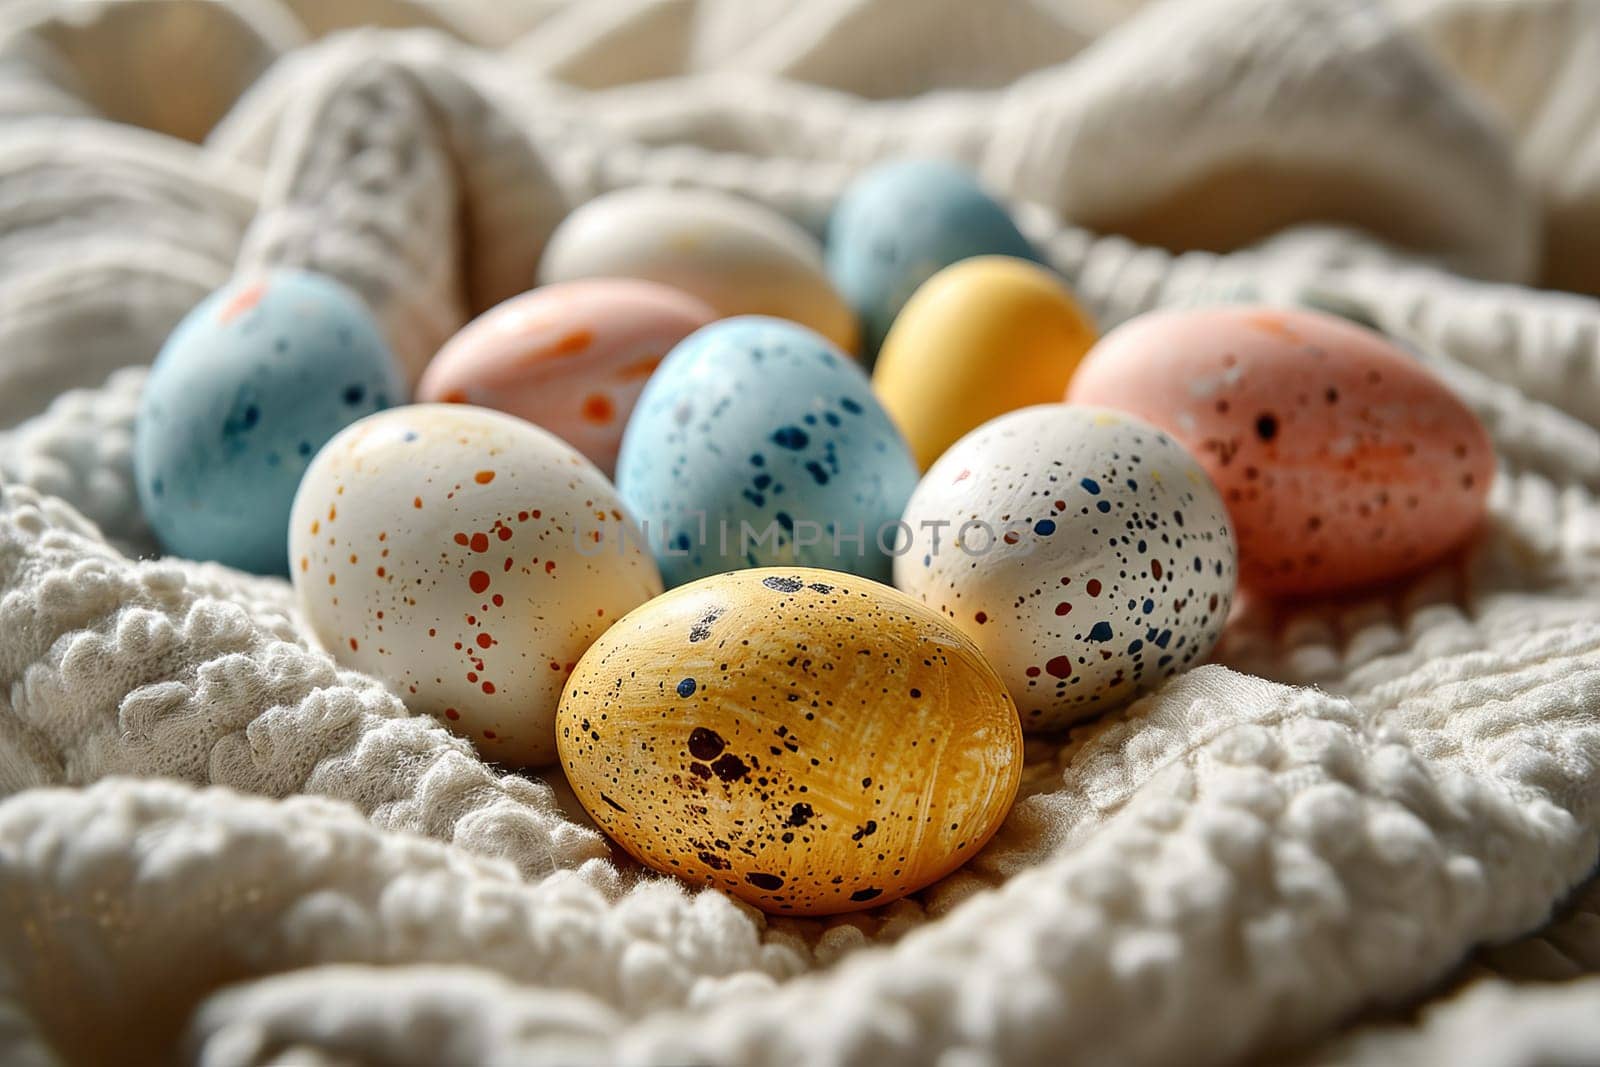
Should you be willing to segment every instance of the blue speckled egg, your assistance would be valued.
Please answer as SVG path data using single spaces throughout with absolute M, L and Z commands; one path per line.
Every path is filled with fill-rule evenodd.
M 402 373 L 369 312 L 356 294 L 329 278 L 301 271 L 277 270 L 259 277 L 236 279 L 195 306 L 168 339 L 151 367 L 137 416 L 134 457 L 136 483 L 145 517 L 168 552 L 194 559 L 214 560 L 257 573 L 287 573 L 288 516 L 297 486 L 313 454 L 346 424 L 405 399 Z
M 618 464 L 618 487 L 631 513 L 641 521 L 668 586 L 743 567 L 793 563 L 840 570 L 880 580 L 888 579 L 902 509 L 916 483 L 918 470 L 908 448 L 875 398 L 859 365 L 815 332 L 789 321 L 750 315 L 709 324 L 676 345 L 649 381 L 626 428 Z
M 934 160 L 903 160 L 883 164 L 864 173 L 847 188 L 829 220 L 825 263 L 834 285 L 859 314 L 863 333 L 863 356 L 869 366 L 894 319 L 915 290 L 936 272 L 957 261 L 980 255 L 1003 255 L 1039 261 L 1037 253 L 1017 228 L 1006 210 L 983 190 L 969 172 L 955 164 Z

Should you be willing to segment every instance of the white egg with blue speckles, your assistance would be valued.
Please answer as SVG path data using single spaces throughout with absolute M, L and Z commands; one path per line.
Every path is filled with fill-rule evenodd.
M 861 367 L 817 333 L 793 323 L 763 316 L 744 316 L 709 324 L 676 345 L 647 384 L 626 429 L 618 462 L 618 488 L 631 513 L 642 523 L 668 586 L 747 566 L 798 564 L 844 571 L 887 582 L 898 517 L 917 480 L 917 468 L 908 448 L 878 402 Z
M 978 644 L 1005 680 L 1027 730 L 1056 729 L 1130 699 L 1204 659 L 1217 641 L 1229 611 L 1237 573 L 1236 545 L 1225 506 L 1215 486 L 1191 455 L 1167 434 L 1136 418 L 1105 409 L 1052 403 L 1026 408 L 989 421 L 955 443 L 926 473 L 903 515 L 912 535 L 911 550 L 895 558 L 894 583 L 950 619 Z

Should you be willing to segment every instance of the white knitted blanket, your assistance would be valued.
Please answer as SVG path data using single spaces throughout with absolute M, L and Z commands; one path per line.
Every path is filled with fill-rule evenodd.
M 1540 986 L 1600 968 L 1600 890 L 1580 893 L 1572 915 L 1527 941 L 1595 865 L 1600 834 L 1600 302 L 1533 288 L 1600 291 L 1600 7 L 1591 0 L 1188 0 L 1134 11 L 1135 0 L 695 0 L 428 6 L 396 0 L 134 0 L 118 4 L 10 0 L 0 5 L 0 697 L 0 1062 L 941 1064 L 1226 1062 L 1259 1055 L 1334 1062 L 1596 1063 L 1600 1056 L 1600 979 Z M 545 237 L 570 206 L 611 187 L 669 180 L 744 192 L 817 227 L 845 180 L 868 162 L 902 153 L 954 155 L 1015 201 L 1026 229 L 1105 326 L 1157 305 L 1238 296 L 1311 299 L 1366 316 L 1437 368 L 1489 425 L 1502 462 L 1488 528 L 1471 557 L 1375 597 L 1243 613 L 1211 665 L 1059 741 L 1032 740 L 1022 797 L 995 841 L 966 868 L 914 898 L 836 920 L 775 919 L 626 865 L 588 823 L 558 775 L 511 777 L 479 761 L 469 745 L 315 649 L 283 583 L 152 554 L 130 484 L 130 423 L 146 365 L 180 314 L 241 265 L 294 262 L 338 275 L 362 291 L 413 368 L 471 314 L 530 285 Z M 1419 1001 L 1453 973 L 1473 989 L 1422 1014 L 1336 1029 Z M 410 28 L 332 33 L 359 20 Z

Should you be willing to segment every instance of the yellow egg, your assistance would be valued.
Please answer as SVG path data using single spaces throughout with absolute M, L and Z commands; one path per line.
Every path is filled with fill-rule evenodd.
M 1019 408 L 1058 401 L 1080 359 L 1097 338 L 1092 323 L 1054 273 L 1026 261 L 1001 255 L 965 259 L 940 271 L 918 288 L 894 321 L 874 366 L 873 387 L 925 470 L 958 438 L 990 419 Z
M 841 573 L 807 568 L 773 568 L 723 573 L 680 587 L 635 609 L 604 634 L 581 659 L 565 689 L 557 715 L 558 750 L 572 787 L 595 821 L 640 862 L 698 884 L 715 886 L 775 914 L 831 914 L 883 904 L 929 884 L 973 856 L 997 829 L 1015 797 L 1023 764 L 1019 717 L 1002 681 L 970 640 L 930 609 L 887 586 Z

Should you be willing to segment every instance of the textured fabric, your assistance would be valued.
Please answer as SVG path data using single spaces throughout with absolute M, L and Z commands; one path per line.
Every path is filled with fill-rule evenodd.
M 1316 1062 L 1595 1062 L 1597 980 L 1550 986 L 1600 969 L 1593 884 L 1543 927 L 1595 865 L 1600 836 L 1600 302 L 1533 286 L 1600 290 L 1600 11 L 1583 0 L 1217 0 L 1142 8 L 1129 0 L 692 0 L 427 6 L 395 0 L 75 3 L 21 0 L 0 8 L 0 800 L 0 1057 L 9 1062 L 400 1063 L 1217 1063 L 1264 1055 Z M 336 274 L 367 298 L 412 374 L 465 318 L 530 284 L 546 237 L 569 208 L 607 189 L 648 181 L 706 185 L 758 198 L 816 229 L 847 178 L 873 160 L 906 153 L 950 155 L 978 169 L 1104 326 L 1157 306 L 1236 298 L 1309 301 L 1375 322 L 1436 369 L 1489 426 L 1501 463 L 1486 530 L 1462 557 L 1376 595 L 1286 605 L 1243 602 L 1213 663 L 1065 737 L 1030 739 L 1022 797 L 994 841 L 965 868 L 911 899 L 835 920 L 776 919 L 640 870 L 606 845 L 556 773 L 512 776 L 315 647 L 284 582 L 155 557 L 131 484 L 131 424 L 146 366 L 178 316 L 236 269 L 287 262 Z

